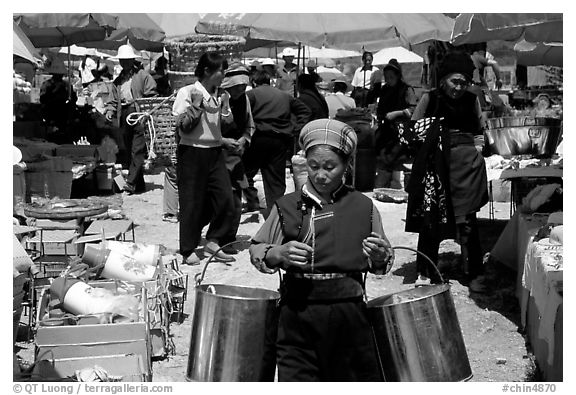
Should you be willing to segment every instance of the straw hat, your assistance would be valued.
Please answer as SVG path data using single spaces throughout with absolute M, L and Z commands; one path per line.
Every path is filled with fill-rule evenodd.
M 116 59 L 136 59 L 142 57 L 138 55 L 137 55 L 134 49 L 131 45 L 127 44 L 126 44 L 119 47 Z
M 297 55 L 296 51 L 292 48 L 288 47 L 284 49 L 281 55 L 283 56 L 281 57 L 296 57 Z
M 275 65 L 274 61 L 270 58 L 266 58 L 262 60 L 261 65 L 264 66 L 275 66 Z

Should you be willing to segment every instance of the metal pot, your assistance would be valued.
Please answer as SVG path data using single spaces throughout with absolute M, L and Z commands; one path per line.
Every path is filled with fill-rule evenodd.
M 509 157 L 515 155 L 532 155 L 546 157 L 551 157 L 554 153 L 560 141 L 562 120 L 554 118 L 514 117 L 505 117 L 503 118 L 494 118 L 488 119 L 488 127 L 485 131 L 486 142 L 490 149 L 490 154 L 498 154 L 504 157 Z
M 240 381 L 274 381 L 276 362 L 275 347 L 278 323 L 278 302 L 281 295 L 277 292 L 263 289 L 217 284 L 201 284 L 207 267 L 213 256 L 206 263 L 201 276 L 197 281 L 195 291 L 195 304 L 192 325 L 191 339 L 186 379 L 190 381 L 212 382 L 219 381 L 231 382 Z
M 472 373 L 450 290 L 450 285 L 442 284 L 416 288 L 380 297 L 368 302 L 369 317 L 374 333 L 383 371 L 386 381 L 415 382 L 441 382 L 464 381 L 472 378 Z

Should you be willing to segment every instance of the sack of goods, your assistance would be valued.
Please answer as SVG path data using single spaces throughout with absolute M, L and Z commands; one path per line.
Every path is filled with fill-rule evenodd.
M 51 319 L 59 308 L 67 313 L 75 315 L 93 315 L 100 316 L 102 323 L 115 322 L 137 322 L 142 312 L 140 310 L 141 305 L 139 299 L 136 295 L 125 292 L 121 292 L 121 288 L 115 291 L 104 288 L 96 288 L 85 282 L 79 279 L 71 277 L 57 277 L 50 286 L 51 304 L 55 309 L 46 312 Z

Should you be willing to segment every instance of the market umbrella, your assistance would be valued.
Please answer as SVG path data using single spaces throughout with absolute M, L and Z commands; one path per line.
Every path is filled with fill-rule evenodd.
M 424 58 L 402 47 L 393 47 L 391 48 L 385 48 L 375 53 L 373 59 L 373 65 L 384 65 L 389 63 L 390 59 L 396 59 L 400 63 L 422 63 Z
M 15 22 L 13 22 L 13 55 L 18 56 L 27 60 L 32 63 L 37 64 L 41 56 L 25 34 Z
M 201 17 L 201 14 L 195 13 L 148 13 L 147 16 L 151 19 L 165 32 L 166 38 L 172 39 L 183 38 L 192 34 L 196 34 L 194 28 L 196 24 Z
M 346 77 L 342 72 L 335 68 L 328 67 L 322 66 L 318 66 L 316 70 L 316 73 L 321 77 L 323 81 L 329 82 L 333 80 L 334 79 L 346 79 Z
M 77 57 L 82 57 L 87 55 L 102 58 L 108 58 L 112 56 L 106 53 L 100 52 L 93 48 L 87 48 L 82 46 L 73 45 L 69 47 L 71 55 Z M 68 54 L 68 47 L 62 47 L 57 53 L 64 54 Z
M 515 44 L 514 49 L 518 64 L 526 66 L 533 66 L 542 65 L 562 67 L 563 65 L 563 47 L 562 43 L 530 43 L 524 40 Z
M 107 34 L 117 27 L 117 17 L 110 14 L 96 13 L 35 13 L 33 14 L 14 14 L 13 19 L 27 36 L 36 48 L 59 47 L 91 41 L 96 41 L 105 39 Z
M 115 14 L 118 19 L 117 27 L 110 32 L 109 36 L 103 40 L 95 41 L 91 41 L 84 44 L 85 47 L 113 50 L 117 50 L 120 46 L 128 43 L 137 50 L 144 50 L 154 52 L 162 52 L 164 47 L 164 41 L 166 35 L 163 29 L 145 13 L 121 13 Z
M 102 40 L 116 27 L 118 22 L 117 17 L 109 14 L 99 13 L 35 13 L 33 14 L 14 14 L 13 19 L 23 31 L 35 47 L 40 48 L 70 46 L 74 44 L 98 40 Z M 70 64 L 70 52 L 68 49 L 68 64 Z M 71 96 L 71 85 L 69 85 L 69 99 Z M 68 67 L 68 78 L 70 81 L 70 70 Z
M 380 49 L 390 46 L 408 46 L 430 40 L 449 40 L 453 27 L 453 20 L 442 14 L 383 14 L 373 13 L 369 14 L 351 13 L 347 14 L 315 13 L 292 14 L 286 13 L 255 13 L 253 14 L 207 14 L 196 24 L 196 32 L 207 34 L 226 34 L 237 35 L 251 39 L 285 41 L 318 47 L 358 50 L 362 49 L 369 50 Z
M 518 41 L 523 38 L 529 42 L 563 42 L 563 14 L 559 13 L 516 13 L 512 14 L 498 13 L 473 13 L 471 14 L 461 14 L 456 17 L 451 39 L 451 43 L 455 45 L 484 42 L 493 40 Z

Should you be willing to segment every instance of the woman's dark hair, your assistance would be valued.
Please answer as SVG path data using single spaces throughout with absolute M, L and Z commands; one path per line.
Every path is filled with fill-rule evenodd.
M 217 71 L 221 66 L 224 71 L 225 60 L 221 54 L 214 52 L 206 52 L 201 55 L 195 70 L 194 75 L 200 79 L 204 77 L 205 73 L 205 69 L 211 72 Z
M 253 78 L 253 82 L 257 85 L 270 85 L 270 76 L 267 71 L 261 70 L 257 70 L 254 74 Z
M 365 61 L 367 56 L 371 56 L 373 59 L 373 55 L 372 52 L 367 51 L 362 54 L 362 59 L 363 63 Z
M 341 150 L 333 146 L 325 144 L 318 144 L 320 145 L 315 145 L 309 148 L 305 153 L 306 158 L 309 154 L 312 154 L 317 151 L 320 147 L 325 147 L 329 149 L 331 151 L 337 154 L 344 164 L 345 164 L 350 160 L 351 156 L 346 154 Z

